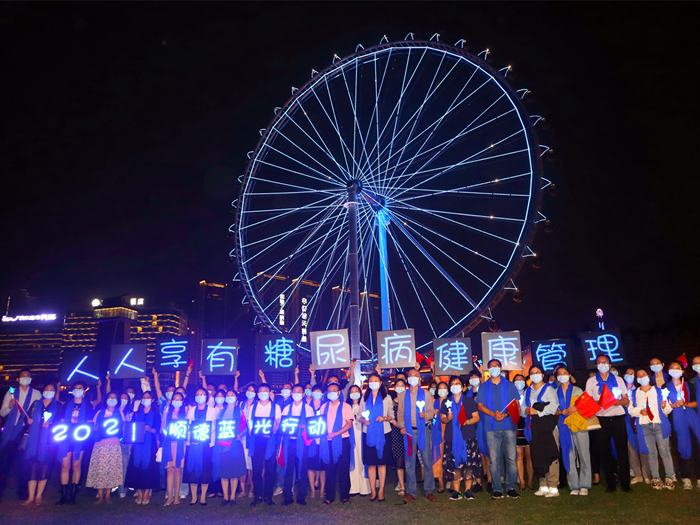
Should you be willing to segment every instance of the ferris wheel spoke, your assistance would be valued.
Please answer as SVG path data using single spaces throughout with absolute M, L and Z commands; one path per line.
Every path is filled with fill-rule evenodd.
M 485 197 L 507 197 L 526 198 L 530 196 L 528 194 L 496 192 L 472 191 L 468 191 L 466 186 L 460 189 L 451 189 L 447 190 L 441 189 L 411 189 L 406 193 L 416 192 L 421 194 L 409 197 L 405 197 L 399 200 L 399 202 L 403 202 L 449 194 L 460 195 L 480 196 Z M 526 174 L 523 176 L 528 176 L 531 174 Z
M 252 182 L 258 181 L 302 190 L 302 191 L 296 193 L 304 193 L 309 194 L 321 193 L 333 195 L 337 195 L 338 192 L 346 190 L 344 189 L 320 189 L 303 186 L 296 184 L 287 183 L 275 180 L 272 180 L 255 175 L 250 177 L 248 186 Z M 291 194 L 287 192 L 278 192 L 274 193 L 267 193 L 269 195 L 278 195 Z M 249 192 L 244 192 L 245 196 L 257 194 Z M 266 193 L 262 193 L 259 195 L 265 195 Z
M 288 215 L 295 212 L 304 211 L 312 207 L 312 205 L 307 205 L 299 207 L 293 208 L 285 212 L 251 224 L 247 224 L 239 229 L 246 230 L 260 225 L 267 222 L 279 219 Z M 338 200 L 338 196 L 331 195 L 319 200 L 314 202 L 317 203 L 327 201 L 334 198 Z M 247 216 L 250 212 L 245 210 L 244 215 Z M 315 205 L 312 209 L 318 209 Z
M 456 212 L 444 210 L 435 210 L 404 205 L 398 204 L 392 205 L 392 210 L 397 209 L 403 209 L 415 211 L 428 211 L 441 213 L 446 215 L 459 216 L 463 217 L 485 219 L 497 221 L 516 222 L 522 223 L 525 219 L 506 217 L 502 217 L 494 215 L 489 215 L 471 214 L 460 212 Z
M 332 184 L 337 186 L 341 186 L 340 182 L 335 182 L 330 180 L 329 176 L 320 175 L 323 178 L 316 177 L 307 173 L 300 172 L 274 163 L 269 162 L 265 160 L 258 160 L 257 163 L 268 166 L 287 172 L 302 176 L 316 181 L 325 184 Z M 315 189 L 309 188 L 310 191 L 316 191 Z M 316 171 L 314 170 L 310 168 L 310 171 Z

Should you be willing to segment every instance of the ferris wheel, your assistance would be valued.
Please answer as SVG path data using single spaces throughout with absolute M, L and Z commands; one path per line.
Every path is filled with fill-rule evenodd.
M 478 325 L 507 289 L 516 289 L 513 278 L 524 258 L 535 255 L 530 246 L 535 224 L 545 219 L 539 211 L 542 182 L 539 144 L 534 129 L 538 117 L 531 118 L 520 101 L 528 90 L 514 90 L 505 79 L 511 67 L 497 70 L 487 64 L 488 49 L 476 56 L 463 49 L 464 40 L 453 46 L 439 42 L 437 34 L 429 41 L 411 40 L 412 34 L 403 41 L 381 43 L 343 58 L 334 55 L 332 64 L 322 71 L 312 70 L 310 80 L 301 88 L 292 88 L 292 96 L 275 114 L 250 156 L 235 205 L 234 252 L 247 301 L 254 309 L 260 322 L 274 333 L 346 328 L 365 355 L 376 354 L 373 334 L 380 330 L 415 329 L 417 350 L 424 349 L 436 338 L 453 336 Z M 283 308 L 306 285 L 302 308 Z M 300 347 L 308 349 L 308 338 L 302 337 Z

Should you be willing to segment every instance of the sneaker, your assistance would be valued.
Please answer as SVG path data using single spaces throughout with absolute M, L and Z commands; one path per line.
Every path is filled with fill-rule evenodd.
M 667 477 L 665 480 L 664 487 L 665 489 L 670 490 L 674 490 L 675 488 L 675 486 L 672 480 L 672 479 Z M 691 488 L 692 490 L 692 486 L 691 484 Z
M 683 478 L 683 489 L 686 490 L 692 490 L 692 483 L 690 479 L 688 478 Z
M 452 501 L 457 501 L 462 499 L 462 496 L 460 492 L 454 491 L 453 491 L 451 496 L 450 499 Z
M 475 498 L 471 490 L 466 490 L 464 494 L 464 499 L 467 500 L 474 500 Z
M 483 488 L 481 484 L 479 483 L 475 483 L 472 488 L 472 492 L 475 493 L 483 492 Z M 700 489 L 700 485 L 699 483 L 699 487 Z M 450 486 L 446 487 L 449 488 L 449 487 Z
M 516 491 L 515 489 L 511 489 L 507 491 L 507 496 L 512 499 L 519 499 L 520 497 L 520 496 Z
M 587 496 L 588 494 L 588 489 L 586 488 L 581 488 L 579 491 L 579 495 L 582 496 Z
M 576 496 L 580 495 L 580 491 L 578 490 L 571 490 L 570 493 L 571 496 Z
M 674 483 L 678 482 L 676 475 L 674 474 L 673 478 L 672 476 L 672 480 Z
M 491 493 L 493 492 L 492 483 L 487 481 L 486 488 L 487 493 Z
M 550 489 L 546 495 L 544 496 L 547 498 L 557 497 L 559 496 L 559 492 L 557 488 L 550 488 Z
M 397 492 L 401 490 L 400 484 L 397 484 L 395 488 L 395 492 L 396 490 Z
M 122 499 L 126 498 L 127 494 L 125 493 L 120 493 L 119 495 L 120 499 Z
M 501 492 L 493 492 L 491 496 L 491 499 L 496 500 L 505 498 Z
M 284 491 L 282 487 L 278 487 L 273 493 L 273 496 L 277 496 L 278 495 L 283 494 Z
M 661 480 L 657 478 L 654 478 L 652 481 L 652 488 L 655 490 L 661 490 L 664 488 L 663 484 Z
M 634 485 L 635 484 L 640 483 L 644 481 L 644 478 L 640 477 L 633 477 L 630 482 L 630 484 Z
M 550 489 L 546 486 L 542 486 L 535 492 L 535 496 L 546 496 L 547 493 L 548 495 L 549 490 Z
M 645 478 L 644 480 L 645 484 L 650 485 L 651 485 L 651 481 L 653 481 L 649 478 Z

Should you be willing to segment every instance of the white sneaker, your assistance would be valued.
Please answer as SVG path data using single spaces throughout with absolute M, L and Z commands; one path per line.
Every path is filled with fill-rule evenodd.
M 122 499 L 126 498 L 127 494 L 125 493 L 120 493 L 119 495 L 120 499 Z
M 644 481 L 644 478 L 640 477 L 633 477 L 630 482 L 631 485 L 635 484 L 640 483 Z
M 645 478 L 644 480 L 645 484 L 650 485 L 651 485 L 652 481 L 650 478 Z
M 397 492 L 401 490 L 400 486 L 398 483 L 395 488 L 395 492 L 396 490 Z
M 576 496 L 580 495 L 580 491 L 578 490 L 571 490 L 570 493 L 571 496 Z
M 277 496 L 278 495 L 283 494 L 284 491 L 283 488 L 279 487 L 273 492 L 273 496 Z
M 550 489 L 546 486 L 542 486 L 535 492 L 535 496 L 545 496 L 549 493 Z
M 579 495 L 582 496 L 587 496 L 588 494 L 588 489 L 586 488 L 582 488 L 581 490 L 580 488 Z
M 555 487 L 551 488 L 550 488 L 548 493 L 544 496 L 547 498 L 557 497 L 559 496 L 559 492 L 557 488 Z
M 677 482 L 678 482 L 676 475 L 674 473 L 674 477 L 673 475 L 672 479 L 674 483 Z
M 692 483 L 690 479 L 688 478 L 683 478 L 683 489 L 686 490 L 692 490 Z

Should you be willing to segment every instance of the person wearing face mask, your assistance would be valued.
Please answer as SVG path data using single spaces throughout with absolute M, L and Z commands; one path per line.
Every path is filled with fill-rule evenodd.
M 368 417 L 361 416 L 360 420 L 363 424 L 363 460 L 368 469 L 371 493 L 370 501 L 385 502 L 384 490 L 386 479 L 386 466 L 391 456 L 391 422 L 393 418 L 393 403 L 378 373 L 372 373 L 369 378 L 369 388 L 363 397 L 361 405 L 361 413 Z M 377 495 L 376 482 L 379 478 L 379 491 Z
M 153 490 L 160 488 L 160 470 L 159 465 L 156 461 L 156 455 L 158 448 L 158 436 L 161 426 L 161 418 L 158 408 L 154 403 L 154 395 L 149 391 L 145 391 L 137 410 L 131 417 L 131 422 L 144 423 L 145 432 L 143 443 L 134 443 L 126 472 L 125 485 L 137 490 L 136 504 L 148 504 Z
M 352 460 L 354 453 L 354 434 L 350 434 L 354 420 L 352 409 L 348 404 L 340 401 L 340 389 L 338 384 L 332 382 L 328 387 L 327 397 L 329 401 L 322 406 L 321 414 L 326 416 L 328 434 L 320 439 L 320 447 L 319 452 L 326 467 L 326 487 L 324 505 L 330 505 L 335 501 L 336 489 L 336 479 L 340 490 L 340 498 L 343 504 L 350 504 L 350 472 Z
M 669 437 L 671 433 L 671 424 L 668 417 L 672 410 L 671 403 L 665 399 L 661 388 L 651 383 L 648 373 L 644 369 L 637 371 L 637 380 L 640 386 L 632 392 L 630 398 L 632 402 L 628 407 L 630 416 L 636 419 L 638 433 L 642 434 L 644 440 L 641 452 L 648 457 L 651 471 L 652 480 L 651 484 L 653 489 L 660 490 L 664 488 L 671 490 L 675 488 L 673 480 L 675 476 L 673 461 L 670 450 Z M 665 482 L 660 479 L 658 458 L 659 454 L 663 460 L 666 477 Z
M 554 434 L 558 421 L 556 414 L 559 407 L 559 401 L 556 390 L 549 382 L 545 383 L 543 371 L 539 366 L 534 365 L 530 368 L 529 375 L 532 384 L 525 391 L 523 401 L 520 405 L 520 416 L 526 418 L 525 434 L 530 445 L 533 468 L 535 474 L 539 479 L 539 489 L 535 492 L 535 496 L 555 497 L 559 496 L 558 488 L 559 472 L 559 448 Z
M 190 506 L 197 504 L 197 488 L 201 485 L 201 492 L 199 501 L 200 505 L 205 506 L 208 485 L 212 482 L 212 449 L 215 443 L 215 424 L 218 413 L 216 409 L 208 405 L 208 394 L 206 389 L 200 388 L 195 391 L 195 405 L 189 408 L 187 415 L 190 426 L 200 423 L 208 422 L 211 426 L 210 438 L 208 442 L 195 442 L 191 432 L 188 440 L 183 481 L 189 484 L 191 499 Z
M 28 499 L 21 504 L 26 505 L 35 504 L 39 506 L 42 502 L 42 495 L 47 481 L 51 476 L 52 467 L 55 462 L 56 447 L 51 439 L 51 434 L 50 430 L 53 423 L 52 419 L 56 416 L 59 409 L 58 403 L 55 398 L 56 388 L 53 384 L 47 384 L 42 393 L 42 399 L 33 402 L 27 413 L 27 420 L 28 428 L 22 470 L 28 479 Z
M 80 481 L 84 451 L 89 446 L 83 442 L 75 443 L 65 439 L 57 446 L 57 460 L 61 461 L 61 497 L 56 504 L 75 504 L 77 486 Z M 85 400 L 86 384 L 81 381 L 75 381 L 71 393 L 73 397 L 64 407 L 64 413 L 59 422 L 70 424 L 85 424 L 93 419 L 96 406 L 102 402 L 101 381 L 98 380 L 96 391 L 96 400 L 90 402 Z
M 623 379 L 610 374 L 610 358 L 605 355 L 599 355 L 596 360 L 597 374 L 588 379 L 585 390 L 595 401 L 599 401 L 605 385 L 606 385 L 616 398 L 616 402 L 605 410 L 601 409 L 596 415 L 600 422 L 601 427 L 596 433 L 595 437 L 607 485 L 606 492 L 615 492 L 617 480 L 624 492 L 631 492 L 629 461 L 627 443 L 628 439 L 625 418 L 625 408 L 628 404 L 627 388 Z M 612 447 L 611 438 L 614 442 L 617 456 L 617 462 L 612 453 Z
M 124 393 L 119 396 L 119 410 L 122 414 L 124 421 L 131 421 L 133 416 L 133 406 L 130 401 L 128 394 Z M 120 443 L 122 455 L 122 471 L 125 479 L 128 466 L 132 448 L 132 444 Z M 128 492 L 126 483 L 124 482 L 116 489 L 121 499 L 125 498 Z M 107 385 L 107 392 L 110 392 L 110 382 L 108 378 Z M 132 488 L 134 486 L 128 486 Z
M 648 454 L 644 436 L 641 428 L 638 428 L 638 419 L 629 415 L 630 404 L 625 408 L 626 414 L 625 418 L 628 438 L 628 454 L 630 466 L 633 476 L 631 480 L 631 484 L 635 484 L 643 482 L 647 484 L 651 484 L 651 475 Z M 632 367 L 625 370 L 623 377 L 628 391 L 628 398 L 632 401 L 634 398 L 636 389 L 634 385 L 636 378 L 636 372 Z
M 258 399 L 253 402 L 250 413 L 254 424 L 255 418 L 262 417 L 266 418 L 270 417 L 274 419 L 272 434 L 268 436 L 249 434 L 247 442 L 249 449 L 249 453 L 252 458 L 254 499 L 250 506 L 256 506 L 264 501 L 269 505 L 275 505 L 272 499 L 276 475 L 276 441 L 275 437 L 281 418 L 281 411 L 278 405 L 270 401 L 270 386 L 266 383 L 261 383 L 258 388 Z M 263 471 L 265 474 L 263 484 Z
M 174 394 L 176 388 L 174 384 L 168 384 L 163 392 L 161 384 L 160 385 L 159 374 L 155 368 L 152 370 L 153 374 L 154 384 L 158 402 L 160 415 L 162 420 L 164 413 Z
M 186 449 L 186 444 L 184 440 L 175 440 L 170 438 L 167 433 L 167 429 L 172 422 L 178 420 L 186 418 L 186 408 L 184 405 L 184 395 L 177 390 L 174 394 L 170 403 L 166 409 L 161 425 L 161 431 L 165 436 L 163 444 L 162 460 L 161 464 L 167 473 L 166 492 L 167 490 L 165 506 L 180 503 L 180 488 L 182 481 L 182 470 L 184 464 Z
M 560 408 L 556 411 L 559 416 L 559 438 L 564 466 L 567 473 L 567 480 L 571 495 L 587 496 L 590 489 L 592 480 L 590 454 L 590 447 L 588 431 L 582 428 L 583 418 L 575 415 L 578 411 L 575 405 L 576 400 L 583 394 L 582 389 L 570 383 L 571 374 L 566 366 L 560 366 L 557 370 L 557 378 L 559 386 L 556 390 Z M 581 470 L 577 469 L 577 459 Z
M 32 375 L 30 369 L 23 369 L 19 372 L 17 380 L 19 387 L 8 390 L 3 399 L 0 416 L 7 419 L 0 440 L 0 500 L 4 493 L 8 477 L 10 473 L 24 434 L 23 430 L 26 422 L 26 414 L 31 405 L 42 398 L 41 392 L 31 387 Z M 18 492 L 21 500 L 26 498 L 26 487 L 25 483 L 19 483 Z
M 493 490 L 492 499 L 503 499 L 503 490 L 501 479 L 502 463 L 506 462 L 506 487 L 508 498 L 520 498 L 514 487 L 517 481 L 516 440 L 516 427 L 506 409 L 513 400 L 520 401 L 520 396 L 514 384 L 500 375 L 502 367 L 500 360 L 492 360 L 488 362 L 490 379 L 481 386 L 477 395 L 477 406 L 483 417 L 490 458 L 490 470 Z
M 649 368 L 653 373 L 653 377 L 650 378 L 651 383 L 661 388 L 668 383 L 669 379 L 669 375 L 664 370 L 664 363 L 657 358 L 650 359 L 650 364 Z
M 308 458 L 307 464 L 308 466 L 308 475 L 311 491 L 310 496 L 312 499 L 316 497 L 316 490 L 319 489 L 319 494 L 321 498 L 325 493 L 325 482 L 326 478 L 325 471 L 325 465 L 321 462 L 320 453 Z M 320 410 L 323 403 L 324 394 L 320 386 L 315 384 L 312 388 L 312 398 L 310 406 L 316 415 L 320 415 Z M 317 446 L 320 446 L 320 439 L 315 440 Z
M 282 418 L 290 416 L 299 418 L 296 434 L 291 436 L 287 435 L 283 436 L 280 451 L 280 457 L 283 458 L 284 505 L 288 506 L 294 504 L 293 491 L 295 480 L 297 485 L 296 496 L 296 502 L 300 505 L 306 505 L 306 497 L 308 486 L 308 467 L 307 463 L 309 455 L 314 455 L 318 453 L 317 447 L 314 440 L 308 448 L 304 443 L 303 434 L 307 419 L 314 416 L 314 410 L 304 402 L 304 387 L 300 384 L 296 384 L 291 389 L 291 397 L 292 403 L 284 407 L 282 411 Z
M 275 399 L 275 403 L 279 405 L 280 409 L 282 410 L 293 402 L 291 397 L 292 391 L 292 384 L 288 382 L 285 382 L 282 387 L 280 391 L 280 395 Z
M 700 356 L 696 356 L 692 361 L 692 368 L 696 375 L 694 379 L 693 384 L 695 388 L 696 396 L 700 391 Z M 697 406 L 696 409 L 700 418 L 700 406 Z
M 359 446 L 355 446 L 353 451 L 355 468 L 350 471 L 350 496 L 358 495 L 365 496 L 371 493 L 369 486 L 369 481 L 365 474 L 365 469 L 362 460 L 362 448 Z M 352 431 L 354 435 L 354 440 L 356 444 L 362 442 L 362 423 L 358 420 L 361 416 L 361 401 L 362 394 L 359 385 L 352 385 L 350 389 L 347 403 L 351 406 L 354 419 Z M 400 477 L 401 487 L 403 487 L 403 473 L 401 472 Z M 399 472 L 397 466 L 397 473 Z
M 394 384 L 394 390 L 396 395 L 393 401 L 394 413 L 394 418 L 391 422 L 392 431 L 391 435 L 392 453 L 397 474 L 398 484 L 397 482 L 398 495 L 402 497 L 406 495 L 405 476 L 405 452 L 404 437 L 401 432 L 398 419 L 399 399 L 406 391 L 406 382 L 402 379 L 397 379 Z
M 212 455 L 213 461 L 212 478 L 220 481 L 223 499 L 221 505 L 236 505 L 236 496 L 239 479 L 246 476 L 247 472 L 246 461 L 243 449 L 243 439 L 247 429 L 243 419 L 241 407 L 236 403 L 236 393 L 232 390 L 226 390 L 223 404 L 217 403 L 219 407 L 217 425 L 222 420 L 231 422 L 235 437 L 226 436 L 224 440 L 218 433 L 217 426 L 217 440 Z
M 669 418 L 672 424 L 673 431 L 671 435 L 671 449 L 679 468 L 680 476 L 684 485 L 684 490 L 692 490 L 691 474 L 700 480 L 700 421 L 696 410 L 697 406 L 696 391 L 693 383 L 688 383 L 684 380 L 682 364 L 677 361 L 671 361 L 668 369 L 669 381 L 661 391 L 668 391 L 668 401 L 671 405 L 672 411 Z
M 518 475 L 521 492 L 527 487 L 533 491 L 533 483 L 534 473 L 532 465 L 529 443 L 525 435 L 525 431 L 526 417 L 520 417 L 518 421 L 516 438 L 517 456 Z M 525 377 L 521 374 L 516 374 L 512 380 L 520 395 L 521 405 L 524 401 L 524 395 L 526 387 Z M 527 486 L 525 479 L 527 473 Z
M 248 471 L 247 476 L 240 479 L 239 484 L 244 494 L 246 483 L 249 485 L 248 494 L 248 498 L 254 498 L 254 490 L 252 480 L 252 458 L 249 453 L 247 443 L 249 438 L 247 432 L 243 438 L 243 444 L 246 463 L 246 467 Z M 252 406 L 257 397 L 257 388 L 255 384 L 250 384 L 246 387 L 245 396 L 241 401 L 241 410 L 247 421 L 251 421 L 252 416 L 251 413 Z
M 490 468 L 490 463 L 487 438 L 484 423 L 484 418 L 480 418 L 477 428 L 477 441 L 482 459 L 483 473 L 486 479 L 486 489 L 488 493 L 493 493 L 492 486 Z M 471 397 L 476 401 L 479 391 L 481 387 L 482 379 L 481 373 L 475 368 L 468 373 L 467 378 L 469 389 L 465 394 Z M 472 492 L 477 493 L 483 491 L 481 480 L 477 480 L 473 486 Z
M 110 436 L 102 431 L 106 420 L 116 419 L 119 425 L 123 425 L 124 417 L 119 408 L 119 396 L 114 392 L 109 392 L 106 401 L 106 407 L 97 412 L 93 420 L 95 432 L 97 436 L 91 455 L 85 486 L 97 489 L 97 499 L 96 504 L 104 503 L 111 503 L 110 496 L 111 490 L 117 487 L 123 483 L 122 458 L 119 436 Z
M 432 475 L 432 451 L 430 423 L 435 415 L 433 396 L 420 387 L 420 372 L 416 369 L 408 371 L 408 378 L 409 390 L 398 395 L 398 425 L 404 438 L 405 458 L 407 485 L 407 493 L 404 499 L 404 504 L 417 499 L 416 464 L 418 454 L 422 456 L 424 469 L 426 473 L 423 486 L 426 497 L 430 502 L 434 502 L 435 479 Z
M 438 493 L 444 493 L 445 489 L 444 472 L 442 464 L 442 459 L 444 455 L 444 436 L 446 424 L 441 421 L 440 414 L 442 405 L 449 393 L 449 385 L 443 381 L 436 384 L 436 392 L 433 405 L 434 411 L 434 416 L 431 429 L 431 448 L 433 464 L 433 477 L 438 480 Z
M 476 439 L 476 425 L 480 419 L 476 403 L 472 397 L 463 393 L 463 385 L 459 376 L 453 376 L 450 380 L 450 393 L 441 405 L 440 420 L 445 425 L 444 436 L 445 443 L 443 461 L 443 471 L 452 491 L 451 501 L 457 501 L 463 498 L 470 501 L 474 499 L 472 491 L 473 481 L 481 477 L 482 463 Z M 465 493 L 460 492 L 461 480 L 465 481 Z

